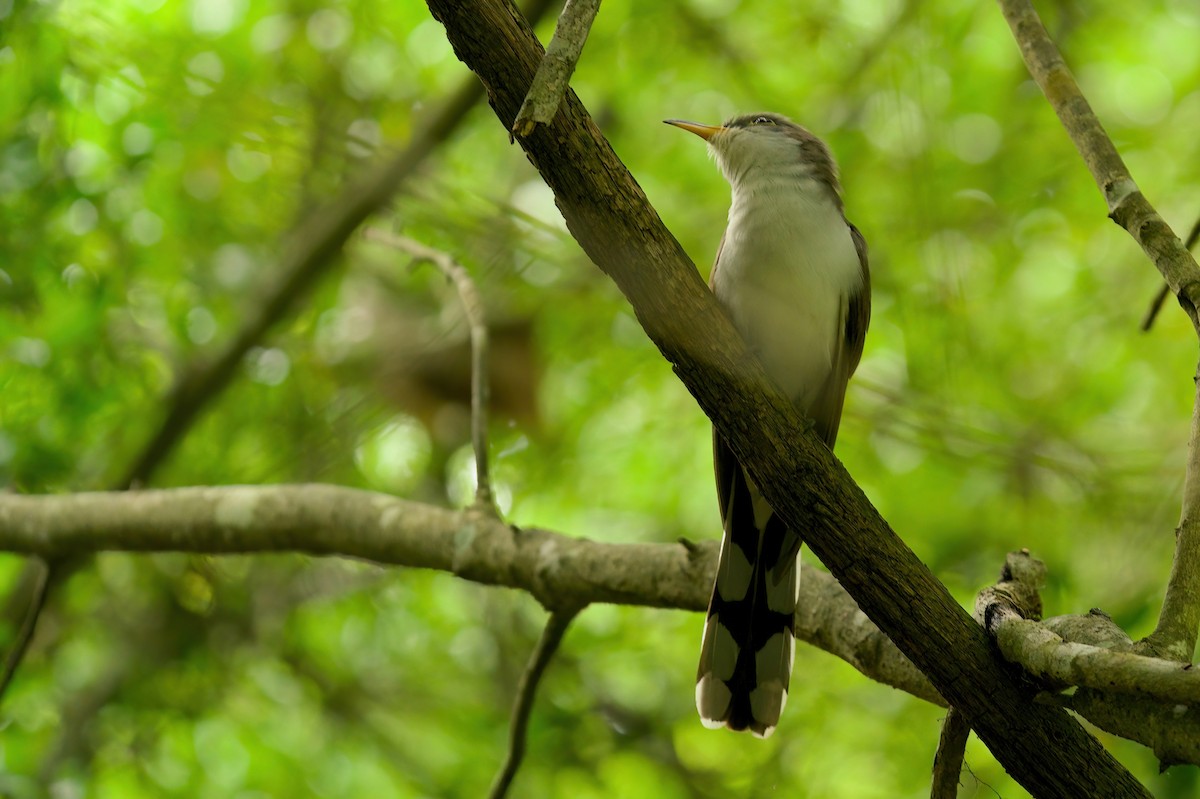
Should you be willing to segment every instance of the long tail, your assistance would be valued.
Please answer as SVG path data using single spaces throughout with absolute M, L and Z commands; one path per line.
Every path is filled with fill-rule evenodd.
M 715 442 L 724 533 L 717 574 L 707 616 L 697 677 L 696 700 L 701 721 L 709 727 L 727 726 L 735 730 L 750 729 L 756 736 L 767 737 L 777 724 L 786 702 L 794 651 L 794 616 L 797 602 L 800 540 L 772 513 L 731 453 L 718 438 Z

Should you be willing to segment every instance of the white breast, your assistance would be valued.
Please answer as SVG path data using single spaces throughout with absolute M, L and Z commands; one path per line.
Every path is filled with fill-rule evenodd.
M 759 357 L 771 378 L 802 408 L 807 411 L 830 372 L 846 298 L 862 287 L 862 274 L 856 250 L 843 216 L 826 189 L 811 178 L 792 175 L 772 175 L 735 183 L 726 236 L 713 279 L 713 289 L 744 338 Z

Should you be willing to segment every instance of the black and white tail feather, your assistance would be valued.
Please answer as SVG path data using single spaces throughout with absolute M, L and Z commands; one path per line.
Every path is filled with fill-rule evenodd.
M 802 539 L 789 531 L 771 510 L 722 440 L 714 434 L 715 461 L 718 465 L 718 488 L 724 531 L 717 573 L 706 621 L 697 676 L 696 703 L 702 722 L 710 728 L 748 729 L 760 737 L 768 737 L 777 724 L 786 702 L 795 649 L 793 628 L 799 585 L 798 553 Z

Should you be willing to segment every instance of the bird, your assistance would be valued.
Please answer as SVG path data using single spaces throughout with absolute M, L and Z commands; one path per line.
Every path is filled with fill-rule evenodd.
M 860 231 L 846 219 L 835 160 L 826 144 L 809 130 L 776 113 L 756 113 L 735 117 L 718 126 L 670 119 L 666 123 L 701 136 L 731 188 L 731 206 L 708 285 L 770 378 L 814 425 L 815 432 L 831 451 L 838 433 L 847 385 L 861 358 L 870 316 L 870 281 L 866 243 Z M 723 535 L 717 570 L 705 623 L 696 686 L 696 706 L 704 726 L 747 730 L 764 739 L 776 728 L 786 703 L 794 654 L 794 619 L 798 598 L 801 531 L 789 529 L 774 512 L 718 431 L 713 430 L 714 464 Z

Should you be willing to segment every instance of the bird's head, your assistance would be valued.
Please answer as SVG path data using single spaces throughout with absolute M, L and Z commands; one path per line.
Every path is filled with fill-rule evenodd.
M 693 133 L 706 140 L 710 152 L 728 181 L 735 186 L 751 176 L 791 173 L 797 165 L 802 166 L 805 173 L 830 185 L 836 194 L 838 186 L 835 164 L 827 146 L 811 132 L 782 115 L 762 112 L 735 117 L 717 126 L 678 120 L 665 120 L 666 123 Z

